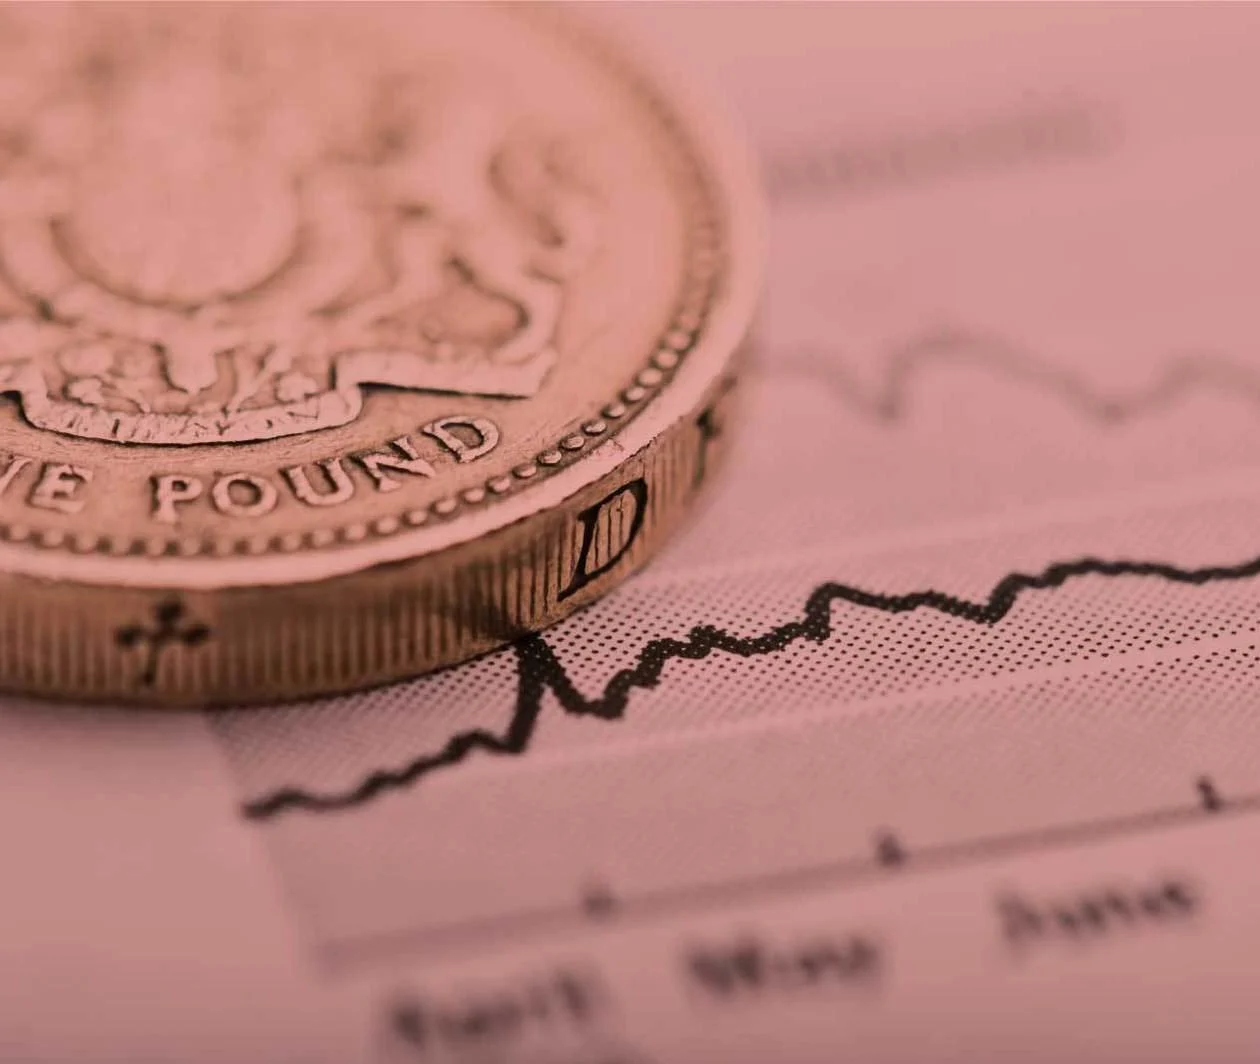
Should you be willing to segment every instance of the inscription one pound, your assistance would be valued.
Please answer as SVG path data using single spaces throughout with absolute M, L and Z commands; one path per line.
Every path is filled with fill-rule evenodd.
M 201 501 L 227 517 L 260 518 L 275 510 L 284 494 L 309 507 L 331 507 L 349 502 L 362 485 L 372 491 L 386 493 L 399 490 L 410 477 L 429 479 L 439 475 L 436 463 L 443 455 L 462 465 L 484 457 L 498 446 L 502 434 L 490 419 L 465 414 L 440 418 L 422 426 L 419 433 L 431 440 L 432 460 L 421 453 L 412 435 L 398 436 L 376 450 L 329 457 L 308 464 L 285 466 L 268 475 L 230 471 L 207 477 L 189 473 L 163 473 L 152 476 L 152 519 L 167 524 L 178 524 L 183 506 Z

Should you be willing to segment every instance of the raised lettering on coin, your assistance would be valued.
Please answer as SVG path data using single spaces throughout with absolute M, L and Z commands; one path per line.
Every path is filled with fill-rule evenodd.
M 582 531 L 581 543 L 571 579 L 560 593 L 559 598 L 566 599 L 613 569 L 633 546 L 643 526 L 648 499 L 648 487 L 645 479 L 639 478 L 618 488 L 596 504 L 582 511 L 578 516 Z M 609 507 L 624 496 L 631 501 L 632 511 L 624 537 L 594 569 L 589 568 L 601 517 Z

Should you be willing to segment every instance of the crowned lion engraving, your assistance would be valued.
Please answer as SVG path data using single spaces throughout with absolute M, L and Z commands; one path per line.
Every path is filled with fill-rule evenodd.
M 92 439 L 167 445 L 263 440 L 346 424 L 360 415 L 365 385 L 521 399 L 536 394 L 557 358 L 556 333 L 568 282 L 596 246 L 596 198 L 578 173 L 571 144 L 517 119 L 510 95 L 447 73 L 369 72 L 340 94 L 269 70 L 247 74 L 197 37 L 146 45 L 140 34 L 98 35 L 80 67 L 47 75 L 43 97 L 7 111 L 0 91 L 0 392 L 17 396 L 24 418 L 39 428 Z

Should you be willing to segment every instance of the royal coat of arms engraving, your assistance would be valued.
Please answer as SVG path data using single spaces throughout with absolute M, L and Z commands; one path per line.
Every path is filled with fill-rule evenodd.
M 191 46 L 120 47 L 99 40 L 76 70 L 60 76 L 30 108 L 0 108 L 0 392 L 16 396 L 25 419 L 38 428 L 98 440 L 159 445 L 258 441 L 346 424 L 358 417 L 368 385 L 508 398 L 536 395 L 556 359 L 555 338 L 567 283 L 592 253 L 597 201 L 573 164 L 572 144 L 515 120 L 510 94 L 425 71 L 380 72 L 346 104 L 321 110 L 317 93 L 287 92 L 284 78 L 240 71 L 221 50 Z

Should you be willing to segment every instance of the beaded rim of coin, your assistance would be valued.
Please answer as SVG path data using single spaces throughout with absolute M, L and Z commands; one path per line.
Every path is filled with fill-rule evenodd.
M 527 17 L 549 20 L 553 27 L 600 54 L 607 66 L 639 92 L 689 155 L 701 217 L 695 224 L 688 285 L 693 291 L 637 372 L 602 408 L 603 417 L 582 425 L 584 435 L 601 443 L 589 448 L 583 435 L 571 434 L 539 452 L 533 460 L 486 482 L 481 488 L 438 500 L 423 510 L 404 510 L 393 518 L 314 529 L 302 537 L 204 542 L 178 537 L 147 537 L 125 540 L 84 532 L 67 535 L 58 529 L 35 529 L 24 523 L 0 525 L 0 572 L 107 585 L 180 590 L 319 580 L 436 552 L 485 535 L 544 510 L 605 475 L 694 408 L 722 365 L 747 335 L 760 286 L 765 227 L 757 169 L 744 138 L 724 112 L 693 80 L 635 49 L 632 54 L 612 42 L 611 31 L 594 21 L 535 7 Z M 288 553 L 283 576 L 278 576 L 267 555 Z M 494 504 L 471 516 L 466 510 L 489 500 Z M 668 389 L 668 402 L 648 402 Z M 303 556 L 290 553 L 305 548 L 318 552 Z
M 689 79 L 618 43 L 610 27 L 554 9 L 511 9 L 513 18 L 538 19 L 599 65 L 652 115 L 667 145 L 684 236 L 670 322 L 628 367 L 625 378 L 587 414 L 526 460 L 422 504 L 276 535 L 127 537 L 105 530 L 42 528 L 31 522 L 0 528 L 0 580 L 8 608 L 0 613 L 0 688 L 61 697 L 188 706 L 255 704 L 337 693 L 405 678 L 472 657 L 551 623 L 598 597 L 654 553 L 685 510 L 711 465 L 711 444 L 724 419 L 734 364 L 750 327 L 760 282 L 765 240 L 759 181 L 744 138 Z M 625 541 L 613 549 L 614 527 Z

